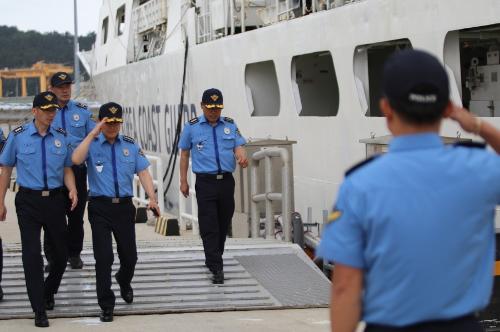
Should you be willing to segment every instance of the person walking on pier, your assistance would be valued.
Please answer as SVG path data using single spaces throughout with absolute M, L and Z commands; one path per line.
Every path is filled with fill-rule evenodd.
M 121 296 L 126 303 L 133 303 L 133 291 L 131 284 L 137 259 L 137 254 L 135 232 L 135 216 L 136 210 L 132 201 L 133 191 L 133 178 L 136 173 L 149 198 L 148 207 L 160 214 L 152 179 L 148 169 L 150 163 L 134 139 L 120 134 L 122 119 L 122 108 L 119 104 L 111 102 L 101 106 L 99 112 L 99 122 L 75 150 L 72 157 L 73 162 L 78 165 L 86 161 L 89 169 L 89 181 L 90 193 L 88 211 L 89 219 L 92 229 L 92 238 L 97 282 L 96 286 L 98 301 L 101 311 L 100 320 L 104 322 L 112 322 L 115 303 L 115 296 L 111 288 L 111 272 L 114 259 L 112 243 L 112 233 L 116 241 L 120 264 L 119 271 L 115 274 L 115 278 L 119 285 Z
M 73 82 L 72 78 L 67 72 L 58 72 L 53 75 L 50 80 L 50 90 L 57 96 L 59 107 L 55 118 L 53 124 L 56 128 L 63 128 L 71 139 L 72 149 L 76 148 L 81 142 L 95 126 L 95 122 L 92 118 L 92 113 L 88 110 L 86 105 L 77 102 L 71 99 L 71 90 Z M 75 209 L 71 210 L 68 205 L 66 212 L 68 222 L 68 260 L 72 269 L 80 269 L 84 266 L 80 256 L 82 250 L 84 235 L 83 219 L 87 200 L 87 168 L 85 163 L 78 165 L 73 165 L 72 167 L 75 177 L 75 181 L 79 199 L 78 204 Z M 51 245 L 50 241 L 44 241 L 45 254 L 48 261 L 47 270 L 50 269 L 51 253 Z
M 190 156 L 192 151 L 192 169 L 196 176 L 196 196 L 198 207 L 198 217 L 200 232 L 204 248 L 206 265 L 213 275 L 213 284 L 224 284 L 223 262 L 222 257 L 227 234 L 235 208 L 234 195 L 235 182 L 232 173 L 235 169 L 235 159 L 241 167 L 246 167 L 248 163 L 245 150 L 243 146 L 246 142 L 233 119 L 226 117 L 221 117 L 221 112 L 224 106 L 222 93 L 217 89 L 212 89 L 204 91 L 201 104 L 203 115 L 192 119 L 185 125 L 178 146 L 181 150 L 180 169 L 180 190 L 186 198 L 189 194 L 189 185 L 187 181 L 187 174 Z
M 394 136 L 385 155 L 367 160 L 349 170 L 340 188 L 337 201 L 323 232 L 317 255 L 335 263 L 332 283 L 331 322 L 332 332 L 354 332 L 359 319 L 366 322 L 366 332 L 406 331 L 419 332 L 447 331 L 462 332 L 482 332 L 474 314 L 487 306 L 492 291 L 495 244 L 494 222 L 495 206 L 500 203 L 500 155 L 486 151 L 477 144 L 459 144 L 445 147 L 438 135 L 442 119 L 448 117 L 457 120 L 463 128 L 481 136 L 500 152 L 498 132 L 491 126 L 472 116 L 449 101 L 449 81 L 445 69 L 435 57 L 422 51 L 405 50 L 391 56 L 384 67 L 383 92 L 380 107 L 386 118 L 388 128 Z
M 71 154 L 65 131 L 61 128 L 55 129 L 51 125 L 58 107 L 56 96 L 50 92 L 43 92 L 34 97 L 33 106 L 34 121 L 18 127 L 11 132 L 0 154 L 0 163 L 2 170 L 0 177 L 0 220 L 6 220 L 5 196 L 13 167 L 17 168 L 17 177 L 16 181 L 19 185 L 19 191 L 16 195 L 15 202 L 22 243 L 22 258 L 27 290 L 32 309 L 35 313 L 35 325 L 39 327 L 50 326 L 45 311 L 54 309 L 54 296 L 57 292 L 67 264 L 67 230 L 65 214 L 68 196 L 72 210 L 77 204 L 77 192 L 71 167 Z M 53 245 L 53 266 L 44 282 L 40 237 L 42 227 Z

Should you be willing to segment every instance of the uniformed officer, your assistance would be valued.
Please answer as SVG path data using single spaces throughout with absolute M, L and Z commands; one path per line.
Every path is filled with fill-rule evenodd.
M 71 99 L 71 87 L 73 83 L 71 76 L 65 72 L 58 72 L 51 77 L 50 84 L 50 89 L 58 98 L 59 109 L 54 120 L 53 126 L 63 128 L 71 138 L 72 147 L 75 148 L 88 134 L 95 127 L 95 122 L 92 118 L 92 113 L 88 110 L 86 105 L 82 104 Z M 69 262 L 72 269 L 80 269 L 84 266 L 80 256 L 82 250 L 84 235 L 83 219 L 87 198 L 87 168 L 84 162 L 82 165 L 72 165 L 79 199 L 77 207 L 73 210 L 68 208 L 66 212 L 68 220 L 68 246 Z M 50 243 L 45 240 L 45 249 L 46 255 L 50 259 Z
M 234 180 L 232 174 L 235 169 L 235 159 L 242 167 L 246 167 L 248 162 L 243 146 L 246 142 L 239 131 L 233 119 L 226 117 L 221 117 L 221 112 L 224 106 L 222 93 L 217 89 L 212 88 L 204 91 L 201 104 L 203 115 L 194 118 L 185 124 L 178 146 L 181 150 L 180 171 L 180 190 L 186 198 L 189 194 L 189 185 L 187 181 L 187 173 L 190 155 L 192 151 L 192 169 L 196 176 L 195 188 L 198 207 L 198 220 L 205 253 L 205 264 L 213 274 L 213 283 L 222 284 L 224 280 L 222 255 L 229 226 L 231 222 L 235 207 L 234 198 Z
M 65 131 L 61 128 L 55 129 L 51 125 L 58 107 L 56 96 L 50 92 L 43 92 L 34 97 L 33 108 L 34 121 L 14 129 L 10 134 L 0 155 L 0 163 L 2 170 L 0 177 L 0 220 L 5 220 L 7 212 L 4 201 L 13 167 L 17 169 L 17 182 L 20 186 L 15 201 L 22 242 L 22 257 L 27 289 L 32 308 L 35 313 L 35 326 L 44 327 L 49 325 L 45 310 L 54 309 L 54 296 L 57 292 L 61 279 L 66 267 L 67 255 L 65 208 L 67 201 L 66 192 L 63 188 L 64 184 L 68 190 L 72 209 L 77 205 L 77 193 L 71 168 L 71 159 Z M 44 282 L 43 263 L 41 254 L 40 235 L 42 227 L 53 245 L 53 267 Z
M 133 177 L 136 173 L 150 200 L 148 207 L 160 213 L 151 176 L 148 170 L 149 162 L 138 145 L 132 138 L 119 134 L 123 120 L 122 115 L 122 107 L 118 104 L 111 102 L 101 106 L 99 112 L 99 122 L 73 153 L 72 159 L 75 164 L 80 164 L 87 160 L 88 167 L 90 192 L 88 212 L 92 231 L 93 247 L 96 263 L 97 295 L 99 304 L 102 310 L 100 318 L 102 322 L 109 322 L 113 320 L 113 311 L 115 303 L 115 296 L 111 288 L 111 270 L 114 259 L 111 234 L 115 236 L 120 263 L 120 270 L 115 274 L 115 278 L 119 285 L 121 297 L 128 303 L 133 303 L 133 291 L 131 285 L 137 259 L 134 218 L 136 210 L 132 202 L 133 190 Z
M 317 254 L 335 263 L 332 286 L 331 315 L 332 332 L 354 331 L 359 320 L 367 321 L 367 332 L 390 331 L 436 331 L 473 332 L 482 330 L 473 314 L 488 304 L 492 288 L 495 240 L 493 222 L 496 204 L 500 204 L 500 157 L 475 146 L 444 146 L 438 135 L 442 118 L 457 112 L 449 100 L 449 83 L 445 69 L 435 57 L 422 51 L 408 50 L 395 53 L 384 66 L 383 91 L 385 95 L 380 102 L 381 109 L 386 118 L 388 127 L 394 136 L 387 154 L 364 162 L 348 171 L 339 192 L 337 201 L 325 228 Z
M 0 236 L 0 301 L 2 301 L 4 296 L 3 290 L 1 286 L 2 277 L 3 265 L 3 252 L 2 239 Z M 6 139 L 2 129 L 0 129 L 0 152 L 3 148 L 4 143 L 5 144 Z

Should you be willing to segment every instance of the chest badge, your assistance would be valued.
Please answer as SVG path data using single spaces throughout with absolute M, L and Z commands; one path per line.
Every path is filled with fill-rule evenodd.
M 201 151 L 202 150 L 204 146 L 203 142 L 200 141 L 196 146 L 198 151 Z
M 103 163 L 101 162 L 97 162 L 95 166 L 96 167 L 96 171 L 99 173 L 101 173 L 103 170 Z
M 123 149 L 123 155 L 125 156 L 129 156 L 130 153 L 128 149 Z
M 226 127 L 224 129 L 224 133 L 227 135 L 229 135 L 231 132 L 230 128 Z
M 60 148 L 62 145 L 61 141 L 57 139 L 55 139 L 54 144 L 57 148 Z
M 79 121 L 80 117 L 78 114 L 74 114 L 73 116 L 73 120 L 75 121 Z

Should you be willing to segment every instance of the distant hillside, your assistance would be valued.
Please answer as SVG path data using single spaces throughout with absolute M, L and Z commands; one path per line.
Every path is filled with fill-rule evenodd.
M 0 68 L 19 68 L 30 67 L 38 61 L 42 60 L 48 63 L 58 63 L 73 66 L 73 35 L 68 33 L 62 34 L 55 32 L 41 34 L 35 31 L 26 31 L 28 32 L 19 31 L 16 27 L 0 26 Z M 79 42 L 80 50 L 90 50 L 95 40 L 95 33 L 90 33 L 86 36 L 79 37 Z

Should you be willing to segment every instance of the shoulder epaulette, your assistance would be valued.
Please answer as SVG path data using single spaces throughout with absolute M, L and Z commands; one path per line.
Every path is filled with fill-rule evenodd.
M 195 124 L 199 122 L 199 118 L 197 117 L 192 118 L 194 119 L 189 120 L 189 122 L 191 125 Z
M 357 170 L 371 162 L 376 159 L 380 155 L 374 155 L 356 164 L 347 170 L 345 174 L 346 178 L 348 176 Z
M 234 123 L 234 120 L 232 118 L 228 117 L 224 117 L 224 121 L 231 123 Z
M 134 138 L 133 138 L 129 136 L 123 135 L 123 139 L 126 141 L 131 143 L 135 143 L 135 142 Z
M 67 134 L 67 132 L 62 128 L 57 128 L 56 131 L 64 135 L 65 137 Z
M 16 128 L 13 131 L 15 135 L 16 135 L 22 132 L 26 129 L 24 126 L 20 126 Z
M 76 106 L 81 108 L 86 109 L 88 108 L 88 105 L 78 102 L 77 104 L 76 102 Z
M 486 148 L 486 144 L 478 142 L 470 141 L 464 141 L 462 142 L 458 142 L 453 145 L 456 147 L 460 147 L 475 148 L 484 149 Z

